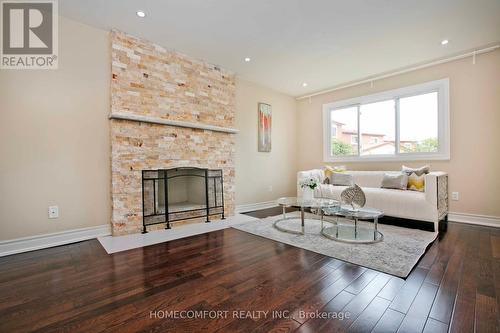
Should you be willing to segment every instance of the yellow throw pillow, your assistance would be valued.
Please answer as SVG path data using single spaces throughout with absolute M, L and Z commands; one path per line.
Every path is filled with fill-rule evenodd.
M 423 192 L 425 189 L 425 174 L 423 174 L 419 176 L 414 172 L 412 172 L 408 177 L 408 182 L 407 189 L 410 190 Z
M 326 165 L 325 164 L 324 171 L 325 178 L 331 179 L 331 177 L 334 171 L 335 171 L 333 167 Z
M 344 166 L 334 166 L 334 167 L 327 165 L 324 166 L 324 171 L 325 177 L 331 178 L 331 177 L 334 172 L 337 173 L 342 173 L 346 171 L 346 167 Z
M 346 168 L 345 166 L 333 166 L 325 165 L 324 168 L 324 172 L 325 178 L 323 182 L 325 184 L 339 185 L 343 185 L 350 186 L 352 181 L 352 176 L 345 174 Z

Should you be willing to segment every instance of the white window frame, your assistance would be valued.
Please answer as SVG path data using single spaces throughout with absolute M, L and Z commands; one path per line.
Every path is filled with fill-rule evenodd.
M 369 162 L 384 161 L 407 161 L 430 160 L 450 160 L 450 136 L 449 101 L 449 79 L 446 78 L 416 85 L 391 90 L 378 93 L 335 102 L 323 104 L 323 156 L 325 162 L 359 162 L 365 161 Z M 358 109 L 358 143 L 362 134 L 360 131 L 359 112 L 360 105 L 383 101 L 394 98 L 395 102 L 396 140 L 395 141 L 396 149 L 395 154 L 385 155 L 370 155 L 360 156 L 361 147 L 359 143 L 357 155 L 343 156 L 333 156 L 331 153 L 331 111 L 348 107 L 356 106 Z M 399 148 L 399 99 L 432 92 L 438 92 L 438 151 L 430 153 L 400 153 Z
M 331 136 L 333 138 L 337 138 L 338 128 L 339 127 L 335 126 L 331 125 L 331 130 L 335 129 L 335 131 L 334 131 L 335 133 L 332 133 Z

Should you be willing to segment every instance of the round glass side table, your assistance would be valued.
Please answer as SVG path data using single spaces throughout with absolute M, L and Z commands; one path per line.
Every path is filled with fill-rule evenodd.
M 385 214 L 381 211 L 376 209 L 364 207 L 359 209 L 353 210 L 351 206 L 341 205 L 342 206 L 330 208 L 332 207 L 323 208 L 323 215 L 341 217 L 353 221 L 353 224 L 340 223 L 338 222 L 331 226 L 323 227 L 321 232 L 323 236 L 333 240 L 350 243 L 370 244 L 379 242 L 383 240 L 384 236 L 378 229 L 378 219 Z M 357 225 L 359 220 L 373 220 L 373 227 L 361 226 Z
M 323 209 L 328 208 L 332 208 L 341 204 L 337 200 L 322 198 L 314 198 L 310 200 L 305 200 L 299 197 L 285 197 L 277 199 L 277 204 L 282 207 L 283 211 L 283 217 L 276 220 L 273 224 L 274 228 L 283 232 L 294 234 L 305 234 L 305 209 L 314 209 L 318 210 L 319 218 L 321 219 L 322 227 L 323 229 Z M 300 208 L 300 215 L 301 231 L 292 230 L 280 225 L 282 221 L 297 219 L 297 217 L 286 216 L 286 207 Z

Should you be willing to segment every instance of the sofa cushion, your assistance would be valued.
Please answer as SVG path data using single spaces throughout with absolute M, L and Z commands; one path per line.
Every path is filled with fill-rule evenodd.
M 426 200 L 425 193 L 414 191 L 405 191 L 390 189 L 362 187 L 366 197 L 366 206 L 376 208 L 382 210 L 385 215 L 389 216 L 433 222 L 437 219 L 437 213 L 435 208 Z M 340 201 L 340 194 L 347 186 L 336 186 L 324 184 L 320 184 L 315 191 L 315 197 L 322 197 L 335 199 Z
M 426 201 L 425 194 L 421 192 L 413 191 L 404 191 L 392 189 L 383 189 L 367 188 L 364 189 L 367 200 L 366 206 L 371 207 L 375 207 L 382 210 L 385 214 L 389 216 L 405 218 L 426 221 L 434 221 L 438 218 L 434 207 Z

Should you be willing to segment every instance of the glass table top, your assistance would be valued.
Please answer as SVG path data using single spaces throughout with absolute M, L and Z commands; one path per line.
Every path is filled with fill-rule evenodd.
M 287 207 L 304 208 L 325 208 L 338 206 L 340 205 L 339 201 L 333 199 L 321 198 L 314 198 L 309 200 L 305 200 L 299 197 L 284 197 L 277 200 L 278 205 Z

